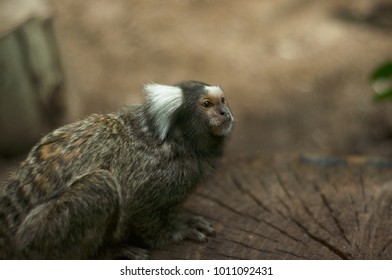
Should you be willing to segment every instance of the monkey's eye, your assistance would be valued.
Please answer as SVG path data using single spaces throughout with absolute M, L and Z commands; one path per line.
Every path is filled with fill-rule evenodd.
M 202 107 L 206 109 L 211 108 L 213 105 L 213 103 L 209 101 L 205 101 L 202 103 Z
M 225 98 L 223 96 L 221 99 L 222 104 L 223 103 L 225 103 Z

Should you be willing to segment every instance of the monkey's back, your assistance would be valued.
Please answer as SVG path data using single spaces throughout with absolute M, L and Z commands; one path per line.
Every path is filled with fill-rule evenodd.
M 35 208 L 57 197 L 78 178 L 94 170 L 110 168 L 111 158 L 116 157 L 121 149 L 125 131 L 120 119 L 114 114 L 107 115 L 93 115 L 81 121 L 67 125 L 54 131 L 41 139 L 39 143 L 33 147 L 26 159 L 11 176 L 4 186 L 0 186 L 0 259 L 6 257 L 9 244 L 19 225 L 28 214 Z

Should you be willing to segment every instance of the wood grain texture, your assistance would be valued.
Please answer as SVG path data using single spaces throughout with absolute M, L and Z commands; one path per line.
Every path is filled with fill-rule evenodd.
M 392 162 L 385 160 L 358 158 L 341 159 L 295 156 L 278 157 L 246 159 L 223 163 L 218 172 L 194 193 L 184 206 L 188 212 L 208 218 L 217 231 L 217 235 L 204 244 L 185 242 L 153 251 L 152 259 L 392 259 Z

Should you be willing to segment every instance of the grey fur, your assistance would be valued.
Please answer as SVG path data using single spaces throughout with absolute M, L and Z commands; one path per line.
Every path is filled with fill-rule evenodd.
M 127 108 L 120 112 L 104 115 L 93 115 L 81 121 L 64 126 L 45 136 L 31 151 L 26 159 L 0 190 L 0 259 L 58 259 L 123 258 L 143 259 L 148 256 L 146 251 L 131 245 L 136 238 L 149 247 L 157 247 L 168 243 L 189 239 L 203 241 L 215 231 L 203 218 L 197 217 L 184 222 L 178 216 L 183 202 L 200 181 L 213 171 L 214 164 L 222 154 L 225 137 L 212 135 L 208 126 L 211 116 L 199 109 L 199 98 L 207 94 L 204 83 L 188 81 L 175 85 L 181 88 L 184 95 L 183 104 L 171 115 L 170 126 L 164 141 L 160 136 L 160 129 L 154 121 L 151 99 L 147 98 L 144 104 Z M 234 120 L 227 105 L 219 104 L 221 114 L 213 114 L 215 124 L 221 120 L 222 129 Z

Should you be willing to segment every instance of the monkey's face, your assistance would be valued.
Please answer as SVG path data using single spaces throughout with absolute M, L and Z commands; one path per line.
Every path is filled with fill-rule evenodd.
M 208 124 L 211 133 L 216 136 L 227 136 L 231 132 L 233 125 L 234 118 L 233 117 L 223 92 L 221 88 L 216 86 L 205 86 L 205 93 L 200 97 L 199 102 L 200 110 L 205 114 Z
M 226 136 L 231 132 L 234 120 L 221 88 L 217 86 L 211 86 L 202 82 L 192 81 L 185 81 L 173 86 L 154 84 L 146 84 L 145 91 L 147 95 L 145 105 L 148 116 L 151 117 L 155 133 L 163 141 L 170 133 L 175 131 L 186 135 L 193 138 L 197 137 L 201 135 L 204 137 L 206 130 L 214 136 Z M 192 140 L 198 141 L 197 138 Z

